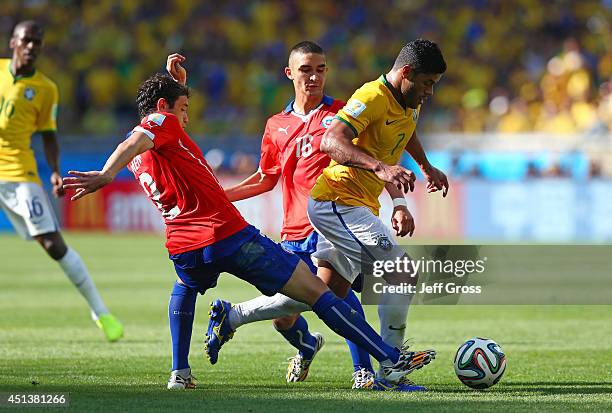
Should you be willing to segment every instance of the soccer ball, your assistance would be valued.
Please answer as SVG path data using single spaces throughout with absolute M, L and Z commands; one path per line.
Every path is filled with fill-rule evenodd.
M 504 373 L 506 366 L 506 357 L 502 350 L 497 343 L 490 339 L 475 337 L 467 341 L 459 347 L 455 356 L 454 363 L 455 371 L 460 381 L 469 387 L 476 389 L 485 389 L 491 387 L 499 381 Z

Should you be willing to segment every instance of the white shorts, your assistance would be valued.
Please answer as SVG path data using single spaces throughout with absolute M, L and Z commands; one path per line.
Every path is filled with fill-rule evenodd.
M 8 182 L 0 181 L 0 206 L 8 217 L 16 231 L 23 239 L 31 239 L 35 236 L 59 231 L 59 227 L 56 216 L 48 197 L 44 189 L 39 184 L 30 182 Z
M 317 259 L 328 261 L 343 278 L 352 283 L 361 271 L 362 254 L 368 254 L 371 260 L 393 260 L 404 255 L 402 248 L 395 248 L 397 243 L 391 230 L 376 216 L 366 207 L 360 207 L 340 205 L 330 201 L 316 201 L 311 198 L 308 204 L 308 215 L 312 225 L 319 235 L 316 252 L 312 256 Z

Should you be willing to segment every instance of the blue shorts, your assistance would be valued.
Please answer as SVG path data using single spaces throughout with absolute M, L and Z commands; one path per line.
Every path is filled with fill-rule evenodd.
M 294 241 L 282 241 L 281 246 L 286 250 L 292 252 L 300 257 L 308 266 L 312 272 L 316 274 L 318 268 L 314 264 L 311 258 L 311 254 L 315 252 L 318 240 L 318 234 L 314 231 L 305 239 Z
M 279 292 L 291 277 L 300 259 L 297 255 L 284 250 L 280 245 L 260 234 L 259 230 L 249 224 L 246 228 L 233 235 L 211 245 L 192 251 L 171 255 L 170 258 L 173 262 L 178 276 L 184 284 L 202 294 L 208 289 L 216 286 L 218 278 L 222 272 L 228 272 L 246 281 L 254 286 L 265 295 L 271 296 Z
M 315 275 L 317 272 L 317 266 L 312 262 L 311 256 L 316 250 L 318 239 L 318 235 L 316 231 L 314 231 L 305 239 L 294 241 L 285 241 L 281 242 L 281 245 L 285 250 L 290 251 L 299 256 L 308 266 Z M 363 275 L 359 274 L 354 281 L 351 287 L 355 292 L 361 292 L 363 288 Z

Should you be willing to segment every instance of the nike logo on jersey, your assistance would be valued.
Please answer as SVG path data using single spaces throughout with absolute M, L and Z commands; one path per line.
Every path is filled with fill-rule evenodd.
M 396 122 L 401 120 L 402 119 L 397 119 L 395 120 L 386 120 L 386 125 L 389 125 Z
M 286 134 L 287 136 L 288 134 L 288 129 L 291 127 L 289 126 L 288 126 L 284 128 L 279 127 L 278 130 L 278 132 L 282 132 Z

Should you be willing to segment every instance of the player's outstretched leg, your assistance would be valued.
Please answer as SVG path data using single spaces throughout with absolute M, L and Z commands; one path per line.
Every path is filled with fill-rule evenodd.
M 276 319 L 288 316 L 293 314 L 311 310 L 310 306 L 279 293 L 272 296 L 267 296 L 263 295 L 250 300 L 232 305 L 228 316 L 231 327 L 235 330 L 244 325 L 259 321 Z
M 235 330 L 234 325 L 241 325 L 250 322 L 263 320 L 290 314 L 291 310 L 310 306 L 280 294 L 270 297 L 262 296 L 235 306 L 226 301 L 216 300 L 211 304 L 211 315 L 208 327 L 206 346 L 206 353 L 212 364 L 216 364 L 221 347 L 232 337 Z M 414 352 L 403 349 L 406 354 L 405 359 L 409 372 L 419 369 L 430 362 L 435 356 L 435 351 L 431 350 L 420 352 Z M 373 374 L 369 374 L 358 380 L 363 388 L 370 388 L 372 384 Z M 254 310 L 263 306 L 264 310 L 260 313 Z M 381 368 L 381 375 L 386 376 L 385 370 Z M 415 362 L 410 362 L 413 357 Z M 373 354 L 368 349 L 368 353 Z M 317 278 L 318 282 L 322 282 Z
M 51 257 L 56 260 L 66 275 L 87 301 L 91 310 L 92 318 L 96 324 L 103 332 L 106 338 L 110 343 L 119 340 L 123 335 L 123 327 L 120 321 L 110 313 L 99 294 L 97 289 L 87 270 L 86 266 L 77 252 L 65 244 L 60 232 L 53 232 L 34 237 Z
M 311 310 L 310 306 L 281 294 L 276 294 L 272 297 L 260 296 L 247 301 L 231 305 L 228 314 L 225 328 L 234 331 L 243 325 L 259 321 L 284 317 L 293 312 Z M 300 345 L 300 341 L 304 341 L 307 345 L 311 345 L 315 340 L 314 336 L 308 332 L 307 324 L 303 325 L 299 323 L 289 329 L 277 329 L 298 351 L 297 357 L 291 357 L 287 372 L 287 381 L 299 381 L 294 377 L 305 377 L 296 367 L 302 364 L 296 362 L 308 362 L 308 349 Z M 369 354 L 350 341 L 347 341 L 356 372 L 364 369 L 371 373 L 366 378 L 362 374 L 363 380 L 357 380 L 356 388 L 368 388 L 373 385 L 374 375 Z M 344 300 L 356 311 L 364 317 L 363 309 L 359 300 L 351 289 Z M 221 342 L 213 334 L 209 334 L 206 347 L 217 354 L 225 341 Z M 210 320 L 209 331 L 214 327 L 220 317 L 215 317 Z
M 367 323 L 364 318 L 330 291 L 321 279 L 313 276 L 307 265 L 293 254 L 286 252 L 277 244 L 265 237 L 258 234 L 242 244 L 236 252 L 220 260 L 215 266 L 215 271 L 226 271 L 253 284 L 263 293 L 271 295 L 279 292 L 311 306 L 313 310 L 331 329 L 360 346 L 377 359 L 383 366 L 383 378 L 395 383 L 407 374 L 429 363 L 436 356 L 433 350 L 419 354 L 409 351 L 405 348 L 399 349 L 389 346 L 381 338 Z M 231 337 L 232 333 L 228 318 L 230 304 L 218 300 L 211 310 L 211 324 L 209 324 L 209 336 L 213 335 L 217 338 L 213 342 L 223 343 Z M 208 349 L 212 361 L 216 362 L 219 346 L 213 352 Z
M 207 356 L 212 364 L 216 363 L 220 349 L 233 335 L 233 334 L 240 326 L 258 321 L 275 319 L 288 316 L 292 314 L 310 310 L 310 306 L 292 299 L 281 294 L 276 294 L 272 296 L 260 296 L 244 302 L 233 305 L 229 302 L 218 299 L 211 303 L 211 308 L 209 324 L 207 330 L 205 348 Z M 214 331 L 223 331 L 222 336 L 226 339 L 220 339 Z
M 410 351 L 405 347 L 398 349 L 390 346 L 383 342 L 379 335 L 371 328 L 363 318 L 335 296 L 332 292 L 328 291 L 322 294 L 313 305 L 314 312 L 335 332 L 349 339 L 368 351 L 374 357 L 378 360 L 382 367 L 383 378 L 391 382 L 396 382 L 406 375 L 428 364 L 435 358 L 436 352 L 432 350 L 417 352 Z
M 195 379 L 192 375 L 188 360 L 194 319 L 195 308 L 197 296 L 197 291 L 179 282 L 175 282 L 168 307 L 169 322 L 172 342 L 172 371 L 167 386 L 168 389 L 192 389 L 196 387 L 196 383 Z

